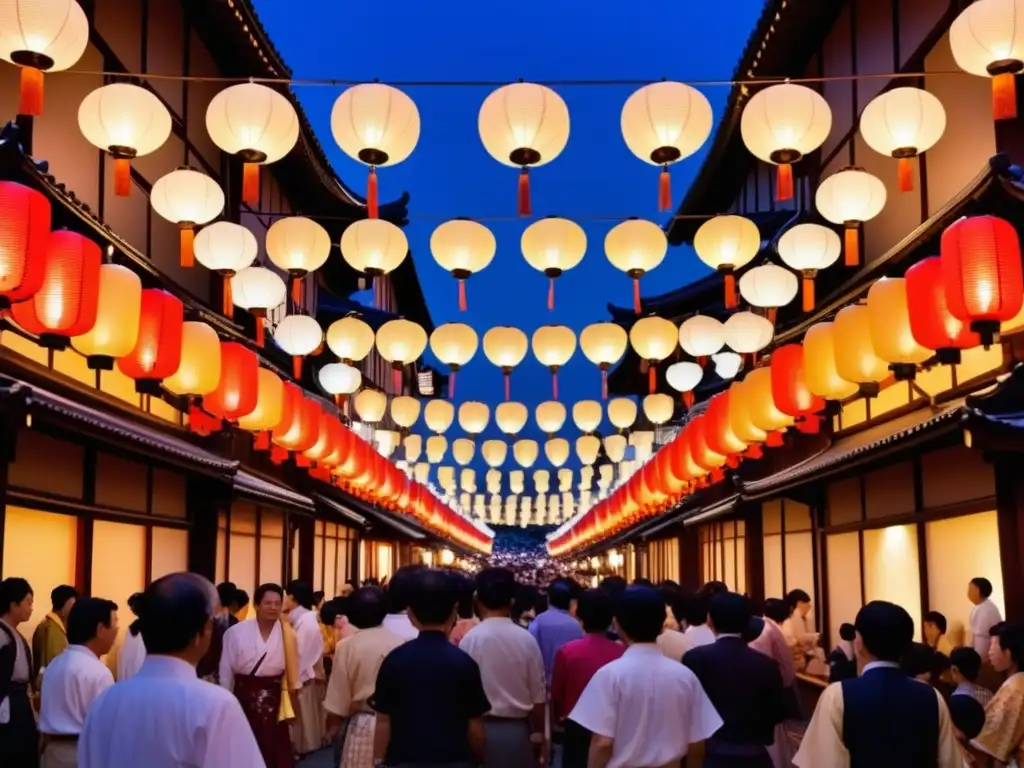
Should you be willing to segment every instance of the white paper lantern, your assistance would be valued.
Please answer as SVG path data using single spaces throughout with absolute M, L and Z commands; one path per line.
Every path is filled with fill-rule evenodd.
M 639 279 L 661 264 L 667 252 L 668 245 L 666 236 L 660 226 L 649 221 L 638 219 L 629 219 L 613 227 L 605 237 L 604 246 L 606 256 L 612 265 L 623 272 L 633 280 L 633 300 L 634 312 L 639 315 L 642 308 Z
M 799 291 L 799 284 L 796 276 L 789 270 L 774 264 L 766 263 L 752 268 L 743 274 L 739 281 L 740 293 L 746 302 L 754 307 L 768 309 L 768 319 L 774 324 L 777 309 L 790 303 Z
M 219 185 L 210 177 L 192 168 L 181 167 L 159 178 L 153 185 L 150 192 L 150 203 L 156 213 L 166 220 L 178 225 L 180 232 L 180 266 L 188 268 L 194 265 L 194 250 L 195 228 L 211 221 L 224 210 L 225 196 Z
M 759 229 L 751 220 L 742 216 L 730 215 L 720 215 L 712 218 L 702 224 L 695 234 L 693 245 L 698 256 L 703 262 L 723 275 L 725 295 L 724 304 L 727 309 L 733 309 L 738 305 L 734 272 L 749 263 L 757 254 L 760 248 L 761 241 Z
M 354 316 L 347 316 L 332 323 L 328 328 L 326 335 L 326 342 L 330 350 L 341 360 L 350 364 L 363 360 L 372 349 L 375 341 L 375 335 L 373 330 L 369 325 L 359 318 Z
M 828 177 L 819 186 L 815 196 L 815 204 L 820 214 L 831 223 L 845 225 L 845 266 L 856 266 L 860 264 L 860 246 L 859 231 L 861 224 L 874 218 L 884 209 L 887 195 L 884 183 L 873 175 L 859 168 L 846 168 Z
M 547 305 L 549 311 L 553 310 L 555 305 L 555 280 L 580 263 L 586 253 L 587 239 L 584 230 L 577 224 L 567 219 L 551 216 L 540 220 L 527 227 L 522 234 L 520 244 L 522 254 L 529 265 L 549 278 Z
M 959 67 L 970 74 L 992 78 L 993 110 L 994 120 L 1011 119 L 1017 117 L 1015 77 L 1024 69 L 1024 2 L 1020 0 L 978 0 L 966 6 L 949 28 L 949 40 L 954 59 Z
M 679 329 L 679 344 L 685 352 L 698 360 L 712 355 L 721 350 L 725 342 L 725 334 L 723 324 L 715 318 L 707 315 L 696 315 L 682 322 Z
M 258 246 L 255 236 L 248 228 L 231 222 L 219 221 L 208 225 L 197 234 L 194 244 L 195 259 L 204 267 L 222 276 L 223 280 L 222 297 L 222 312 L 228 318 L 232 317 L 234 304 L 231 293 L 231 278 L 239 271 L 252 265 L 258 254 Z
M 913 190 L 913 158 L 926 151 L 936 144 L 943 135 L 946 124 L 946 115 L 944 107 L 937 97 L 922 88 L 910 87 L 899 87 L 879 94 L 865 107 L 860 118 L 860 131 L 865 143 L 877 152 L 896 158 L 899 162 L 898 173 L 899 188 L 903 191 Z
M 806 312 L 812 311 L 815 306 L 814 280 L 819 270 L 827 268 L 837 261 L 842 251 L 842 244 L 840 238 L 832 229 L 818 224 L 804 223 L 795 226 L 785 232 L 778 240 L 777 250 L 784 263 L 792 269 L 801 272 L 803 285 L 802 294 L 802 309 Z
M 729 317 L 724 325 L 725 341 L 732 350 L 741 354 L 752 354 L 760 351 L 769 345 L 774 335 L 774 325 L 767 319 L 752 312 L 744 311 L 735 313 Z
M 292 356 L 294 369 L 293 374 L 296 379 L 301 379 L 303 358 L 317 349 L 323 341 L 323 332 L 318 322 L 312 317 L 305 315 L 288 315 L 280 321 L 274 331 L 274 339 L 278 346 L 287 354 Z
M 256 318 L 256 330 L 257 344 L 262 347 L 264 334 L 264 321 L 269 310 L 277 308 L 285 303 L 286 289 L 284 282 L 277 273 L 263 267 L 253 266 L 241 270 L 231 278 L 231 294 L 235 305 L 249 312 Z
M 467 311 L 467 305 L 465 281 L 488 266 L 496 253 L 497 243 L 493 234 L 485 225 L 466 219 L 455 219 L 441 224 L 432 232 L 430 240 L 430 249 L 435 261 L 459 282 L 459 311 Z

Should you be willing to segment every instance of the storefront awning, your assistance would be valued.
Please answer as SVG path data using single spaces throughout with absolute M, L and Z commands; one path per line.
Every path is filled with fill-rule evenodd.
M 358 526 L 362 527 L 367 525 L 367 518 L 351 509 L 347 504 L 340 502 L 320 494 L 313 494 L 313 499 L 316 504 L 324 507 L 331 512 Z
M 238 495 L 261 504 L 269 504 L 312 515 L 315 511 L 315 505 L 312 499 L 270 479 L 263 478 L 243 470 L 237 473 L 234 480 L 234 489 Z
M 379 524 L 413 540 L 421 541 L 428 538 L 428 534 L 413 522 L 400 520 L 390 513 L 376 508 L 361 501 L 353 498 L 350 505 L 361 515 L 365 515 L 371 524 Z

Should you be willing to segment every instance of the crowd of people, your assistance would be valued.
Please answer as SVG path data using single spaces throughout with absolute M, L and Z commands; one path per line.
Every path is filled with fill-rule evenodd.
M 120 633 L 116 603 L 61 587 L 51 593 L 52 607 L 28 643 L 17 628 L 33 615 L 35 598 L 29 582 L 15 577 L 0 582 L 0 765 L 12 768 L 124 767 L 290 768 L 304 755 L 333 746 L 338 768 L 412 768 L 416 766 L 508 768 L 554 764 L 569 768 L 644 768 L 685 765 L 712 768 L 1003 766 L 1024 760 L 1024 626 L 999 620 L 986 579 L 971 581 L 971 643 L 957 648 L 946 638 L 946 618 L 930 612 L 922 624 L 924 643 L 915 643 L 915 622 L 902 607 L 879 600 L 864 605 L 827 660 L 809 626 L 810 596 L 799 590 L 760 606 L 716 581 L 691 594 L 672 584 L 609 577 L 590 590 L 561 574 L 542 587 L 521 583 L 509 567 L 490 566 L 475 573 L 406 565 L 384 582 L 350 583 L 330 601 L 302 581 L 260 585 L 251 597 L 229 582 L 216 587 L 198 574 L 180 573 L 162 577 L 128 602 L 135 620 Z M 819 662 L 834 681 L 823 691 L 813 713 L 802 713 L 796 674 L 814 669 Z M 786 723 L 805 720 L 811 720 L 793 755 Z

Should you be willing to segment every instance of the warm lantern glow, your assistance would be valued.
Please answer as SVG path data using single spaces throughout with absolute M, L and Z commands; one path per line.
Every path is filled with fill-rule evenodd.
M 567 417 L 566 407 L 557 401 L 547 401 L 541 403 L 536 407 L 535 414 L 536 422 L 541 431 L 549 435 L 553 435 L 560 431 L 564 425 Z
M 329 234 L 321 225 L 309 218 L 298 216 L 280 218 L 271 225 L 266 234 L 266 252 L 272 263 L 288 275 L 291 281 L 293 303 L 296 308 L 304 305 L 303 286 L 303 277 L 325 265 L 331 250 L 331 243 Z
M 450 402 L 438 399 L 434 399 L 427 402 L 423 410 L 424 422 L 431 431 L 440 435 L 447 431 L 453 422 L 455 417 L 455 408 Z
M 1024 68 L 1024 18 L 1019 0 L 979 0 L 967 6 L 953 22 L 949 30 L 950 46 L 957 65 L 970 74 L 992 78 L 993 116 L 995 120 L 1012 119 L 1017 116 L 1016 77 Z
M 890 373 L 887 363 L 877 355 L 872 341 L 870 323 L 870 312 L 867 306 L 860 304 L 845 307 L 837 313 L 834 322 L 835 354 L 836 371 L 842 378 L 860 385 L 861 395 L 872 396 L 878 393 L 878 384 L 888 378 Z
M 578 438 L 575 443 L 575 449 L 577 457 L 581 463 L 586 466 L 592 465 L 596 461 L 601 449 L 601 440 L 597 436 L 591 435 L 585 435 Z
M 362 375 L 359 369 L 344 363 L 330 363 L 320 368 L 317 374 L 318 381 L 323 390 L 336 398 L 336 402 L 340 403 L 342 398 L 356 393 L 362 385 Z
M 552 375 L 553 399 L 558 399 L 558 370 L 570 360 L 576 349 L 576 337 L 572 330 L 565 326 L 553 325 L 539 327 L 534 333 L 532 339 L 532 348 L 534 355 L 541 364 L 548 368 Z
M 735 394 L 732 387 L 713 396 L 709 401 L 705 413 L 705 432 L 704 436 L 708 447 L 713 452 L 729 457 L 730 467 L 736 464 L 735 455 L 740 454 L 747 450 L 748 445 L 733 430 L 730 418 L 732 407 L 731 401 Z
M 360 421 L 370 424 L 379 423 L 383 418 L 387 409 L 387 396 L 382 392 L 371 389 L 363 389 L 355 395 L 353 404 Z
M 550 490 L 550 471 L 545 469 L 538 469 L 533 472 L 533 478 L 535 490 L 537 494 L 547 494 Z
M 567 440 L 563 438 L 550 438 L 545 442 L 544 447 L 546 457 L 551 464 L 555 467 L 562 467 L 568 459 L 570 454 L 570 446 Z
M 521 331 L 515 328 L 507 326 L 497 326 L 490 329 L 484 334 L 483 345 L 485 355 L 492 364 L 500 368 L 504 376 L 505 388 L 505 401 L 509 401 L 511 397 L 510 382 L 510 375 L 512 371 L 524 358 L 528 349 L 528 343 L 526 335 Z
M 627 274 L 633 281 L 633 302 L 635 314 L 640 315 L 642 308 L 639 281 L 642 276 L 656 268 L 663 260 L 667 252 L 668 245 L 666 237 L 660 226 L 648 221 L 637 219 L 629 219 L 613 227 L 605 237 L 604 247 L 606 256 L 613 266 Z
M 408 429 L 415 425 L 419 417 L 421 408 L 419 400 L 413 397 L 405 396 L 400 396 L 392 399 L 391 404 L 391 413 L 392 419 L 397 426 L 403 429 Z
M 725 343 L 725 335 L 723 323 L 713 317 L 706 315 L 696 315 L 682 322 L 679 329 L 679 344 L 686 353 L 699 360 L 707 357 L 721 350 Z
M 578 429 L 585 434 L 595 432 L 601 424 L 603 417 L 603 409 L 601 403 L 595 400 L 582 400 L 574 404 L 572 410 L 573 421 Z
M 525 259 L 529 265 L 549 278 L 549 284 L 547 304 L 549 311 L 554 309 L 555 299 L 555 280 L 568 270 L 578 265 L 585 255 L 587 244 L 587 239 L 583 229 L 578 224 L 566 219 L 552 216 L 535 222 L 525 229 L 521 238 L 521 250 Z
M 921 345 L 936 351 L 940 362 L 947 364 L 955 364 L 961 361 L 961 351 L 981 344 L 981 337 L 970 330 L 969 325 L 953 316 L 949 311 L 944 288 L 941 258 L 931 257 L 922 260 L 909 268 L 905 275 L 910 325 L 913 338 Z
M 163 380 L 163 387 L 173 394 L 203 397 L 214 391 L 220 383 L 222 366 L 222 346 L 216 331 L 207 323 L 196 321 L 185 321 L 182 326 L 182 343 L 181 360 L 176 372 Z M 73 343 L 77 346 L 79 342 L 77 338 Z M 138 328 L 137 320 L 134 329 Z
M 91 369 L 112 370 L 115 359 L 130 354 L 137 341 L 141 308 L 142 285 L 139 277 L 129 269 L 115 264 L 104 264 L 99 267 L 96 316 L 92 328 L 85 333 L 74 337 L 71 342 L 74 349 L 87 357 L 87 364 Z M 204 323 L 198 323 L 204 327 L 210 329 Z
M 259 432 L 273 429 L 280 424 L 284 416 L 285 393 L 283 381 L 277 374 L 267 368 L 260 368 L 257 373 L 257 399 L 255 408 L 248 414 L 240 416 L 237 421 L 239 427 L 246 430 Z
M 824 400 L 812 393 L 807 384 L 805 349 L 799 344 L 788 344 L 774 350 L 771 360 L 772 392 L 775 407 L 786 415 L 802 419 L 810 428 L 803 431 L 818 432 L 818 420 L 812 416 L 821 411 L 825 406 Z
M 427 335 L 423 328 L 414 322 L 402 319 L 387 321 L 376 332 L 376 346 L 381 357 L 392 365 L 394 391 L 399 394 L 403 391 L 402 368 L 406 365 L 410 365 L 420 358 L 427 346 Z
M 516 494 L 520 494 L 524 492 L 525 488 L 525 478 L 523 470 L 513 470 L 508 473 L 509 481 L 509 488 L 511 493 Z
M 815 306 L 814 280 L 818 271 L 831 266 L 837 261 L 842 251 L 842 244 L 838 235 L 830 228 L 817 224 L 804 223 L 796 225 L 785 232 L 778 240 L 777 249 L 780 257 L 786 265 L 802 274 L 803 287 L 802 292 L 803 299 L 802 308 L 806 313 L 812 311 Z
M 570 124 L 568 109 L 560 96 L 548 87 L 536 84 L 519 82 L 507 85 L 492 92 L 484 101 L 478 114 L 478 130 L 485 148 L 494 159 L 507 166 L 521 168 L 518 198 L 518 212 L 520 216 L 530 216 L 532 211 L 528 168 L 543 165 L 555 159 L 565 147 L 568 140 Z
M 763 455 L 760 446 L 768 440 L 768 433 L 754 425 L 750 413 L 754 393 L 744 380 L 738 380 L 731 383 L 729 389 L 729 426 L 735 436 L 740 440 L 748 444 L 747 456 L 754 459 L 759 458 Z M 692 458 L 688 454 L 684 457 L 680 457 L 681 462 L 692 466 Z M 777 395 L 773 378 L 773 397 Z M 788 412 L 780 408 L 783 413 Z M 700 474 L 696 471 L 691 474 Z M 819 403 L 823 401 L 816 399 Z
M 819 186 L 815 196 L 815 204 L 820 214 L 827 220 L 835 224 L 842 224 L 845 228 L 845 266 L 856 266 L 860 264 L 860 246 L 859 229 L 861 224 L 874 218 L 884 209 L 887 195 L 884 183 L 876 177 L 860 168 L 846 168 L 826 178 Z
M 416 434 L 409 434 L 404 437 L 402 442 L 405 460 L 410 466 L 419 461 L 423 448 L 423 440 L 421 436 Z
M 607 371 L 623 357 L 628 344 L 628 333 L 620 326 L 613 323 L 597 323 L 585 327 L 579 337 L 580 347 L 584 355 L 601 370 L 602 378 L 602 399 L 607 399 Z
M 379 83 L 365 83 L 350 87 L 338 97 L 331 111 L 331 130 L 337 144 L 351 158 L 369 166 L 367 198 L 367 213 L 370 219 L 376 219 L 379 214 L 378 188 L 375 168 L 398 164 L 410 155 L 418 141 L 420 130 L 420 116 L 413 100 L 397 88 Z
M 658 393 L 645 396 L 643 400 L 643 410 L 646 417 L 653 425 L 660 425 L 666 423 L 671 420 L 674 413 L 674 404 L 673 399 L 670 395 Z
M 711 356 L 715 366 L 715 373 L 722 379 L 730 379 L 736 376 L 743 367 L 743 358 L 741 354 L 734 352 L 730 350 L 726 350 L 715 354 Z
M 740 294 L 747 303 L 754 307 L 767 309 L 768 319 L 774 324 L 777 309 L 787 305 L 794 299 L 799 289 L 797 277 L 789 270 L 773 264 L 765 263 L 748 270 L 739 280 Z
M 323 343 L 323 332 L 319 324 L 314 318 L 307 315 L 288 315 L 282 319 L 274 330 L 274 339 L 279 348 L 293 358 L 293 374 L 296 379 L 302 379 L 302 358 L 314 352 Z
M 615 463 L 619 463 L 625 458 L 625 454 L 628 443 L 625 435 L 616 434 L 605 436 L 603 441 L 605 453 L 609 460 Z
M 408 241 L 402 229 L 388 221 L 381 219 L 362 219 L 354 222 L 347 226 L 342 235 L 340 242 L 340 247 L 343 258 L 354 269 L 375 278 L 390 273 L 404 261 L 408 253 Z
M 231 291 L 231 278 L 239 271 L 252 265 L 258 254 L 258 246 L 255 236 L 248 228 L 231 222 L 221 221 L 210 224 L 202 229 L 196 236 L 193 249 L 195 258 L 202 266 L 221 275 L 223 280 L 222 295 L 222 312 L 227 317 L 232 317 L 234 304 Z
M 507 435 L 516 435 L 524 428 L 529 416 L 528 408 L 524 404 L 516 402 L 504 402 L 497 405 L 495 409 L 495 422 L 501 431 Z
M 650 430 L 635 430 L 628 436 L 629 444 L 633 446 L 636 452 L 636 460 L 641 463 L 649 458 L 653 454 L 654 432 Z
M 477 487 L 476 484 L 475 471 L 469 468 L 461 470 L 459 484 L 460 488 L 467 492 L 474 493 Z
M 286 392 L 295 393 L 285 398 L 291 397 L 293 404 L 290 412 L 286 406 L 286 416 L 272 432 L 271 439 L 277 445 L 286 450 L 301 453 L 311 449 L 318 442 L 322 408 L 316 400 L 304 396 L 301 390 L 289 383 L 285 383 Z M 368 466 L 363 464 L 361 475 L 371 477 L 367 472 Z
M 459 426 L 468 434 L 475 435 L 484 431 L 488 424 L 490 415 L 490 411 L 487 405 L 481 402 L 473 401 L 467 401 L 460 405 L 458 411 L 458 418 Z
M 156 394 L 163 379 L 170 377 L 177 371 L 181 361 L 184 306 L 180 300 L 166 291 L 155 289 L 147 289 L 142 292 L 141 308 L 136 345 L 128 355 L 117 360 L 119 371 L 136 381 L 136 391 Z
M 686 361 L 671 364 L 666 370 L 666 382 L 675 390 L 682 393 L 684 402 L 688 408 L 693 406 L 694 398 L 693 391 L 703 378 L 703 369 L 697 363 Z
M 430 467 L 429 463 L 424 462 L 422 463 L 416 463 L 413 469 L 414 480 L 421 485 L 426 485 L 429 483 Z M 408 445 L 406 448 L 408 456 Z
M 673 204 L 668 166 L 684 159 L 699 150 L 710 134 L 713 120 L 711 105 L 701 92 L 690 86 L 679 82 L 664 81 L 645 85 L 630 95 L 623 107 L 620 119 L 622 134 L 629 149 L 642 160 L 662 168 L 659 181 L 658 211 L 668 212 Z
M 897 380 L 914 379 L 917 365 L 932 357 L 932 351 L 917 343 L 911 330 L 909 305 L 905 280 L 901 278 L 889 278 L 883 277 L 873 283 L 867 294 L 867 305 L 871 342 L 877 356 L 888 363 Z
M 0 308 L 5 309 L 12 304 L 29 298 L 37 292 L 42 285 L 46 269 L 46 255 L 50 239 L 51 209 L 49 201 L 41 192 L 13 182 L 0 181 L 0 207 L 6 214 L 0 218 Z
M 330 350 L 343 362 L 350 364 L 364 360 L 373 347 L 375 335 L 371 327 L 357 316 L 347 316 L 334 322 L 328 327 L 326 335 L 326 342 Z
M 459 284 L 459 310 L 464 312 L 467 308 L 465 280 L 489 266 L 496 252 L 497 244 L 493 234 L 485 225 L 466 219 L 456 219 L 441 224 L 433 232 L 430 239 L 430 247 L 432 254 L 439 265 L 457 279 Z
M 258 346 L 263 346 L 265 329 L 264 324 L 268 311 L 284 304 L 286 296 L 286 287 L 283 280 L 273 271 L 262 267 L 254 266 L 242 270 L 232 277 L 230 281 L 232 298 L 235 305 L 249 312 L 255 317 L 256 329 L 256 341 Z
M 732 309 L 738 306 L 736 289 L 735 272 L 750 262 L 757 254 L 761 246 L 760 232 L 757 227 L 750 219 L 735 215 L 720 215 L 710 219 L 700 226 L 694 237 L 693 246 L 698 256 L 705 264 L 721 273 L 723 277 L 725 295 L 724 302 L 726 309 Z
M 766 366 L 751 370 L 744 379 L 745 396 L 747 400 L 747 413 L 753 425 L 758 429 L 768 433 L 766 445 L 781 445 L 781 431 L 794 424 L 794 418 L 782 412 L 776 407 L 773 393 L 771 368 Z
M 607 409 L 609 421 L 618 429 L 623 430 L 631 428 L 636 420 L 638 412 L 638 408 L 635 401 L 628 398 L 621 397 L 610 400 L 607 405 Z
M 506 460 L 508 451 L 508 446 L 503 440 L 486 440 L 481 447 L 481 454 L 485 461 L 491 469 L 496 469 L 502 466 Z
M 829 135 L 832 123 L 831 111 L 828 102 L 816 91 L 804 85 L 785 83 L 770 86 L 754 94 L 743 109 L 741 120 L 741 135 L 748 150 L 762 161 L 778 165 L 775 199 L 781 201 L 792 199 L 794 191 L 792 164 L 821 146 Z
M 899 163 L 898 173 L 899 187 L 903 192 L 913 189 L 913 158 L 934 146 L 942 136 L 946 125 L 946 113 L 940 100 L 925 89 L 913 87 L 900 87 L 883 92 L 871 100 L 860 115 L 860 132 L 866 144 L 877 152 L 897 159 Z
M 436 465 L 442 461 L 447 450 L 447 439 L 439 435 L 434 435 L 427 438 L 426 443 L 426 454 L 428 462 Z M 439 484 L 443 484 L 441 480 L 442 471 L 439 467 L 438 476 Z
M 859 388 L 857 384 L 844 378 L 839 374 L 836 362 L 836 343 L 834 322 L 813 324 L 806 332 L 803 341 L 806 381 L 808 390 L 815 395 L 830 400 L 843 400 L 857 393 Z
M 631 345 L 639 357 L 649 365 L 649 391 L 652 395 L 656 390 L 657 383 L 656 370 L 657 364 L 671 355 L 678 346 L 678 330 L 672 322 L 657 316 L 651 316 L 639 320 L 630 328 L 629 337 Z
M 774 325 L 766 318 L 748 311 L 733 313 L 726 321 L 723 328 L 726 343 L 734 351 L 741 354 L 752 354 L 760 351 L 770 344 L 774 334 Z
M 464 438 L 457 438 L 452 445 L 452 452 L 454 460 L 461 466 L 466 466 L 472 462 L 475 454 L 475 444 L 472 439 Z
M 180 230 L 180 266 L 191 267 L 194 263 L 194 248 L 195 228 L 211 221 L 223 212 L 226 198 L 219 185 L 210 177 L 192 168 L 181 167 L 161 177 L 153 184 L 149 198 L 153 210 L 164 219 L 178 225 Z
M 203 409 L 214 416 L 233 422 L 250 413 L 256 408 L 258 399 L 258 380 L 259 360 L 256 354 L 241 344 L 234 342 L 222 342 L 220 346 L 220 355 L 221 375 L 216 389 L 203 397 Z
M 516 441 L 513 445 L 513 454 L 517 464 L 525 469 L 531 468 L 537 460 L 539 453 L 539 447 L 537 442 L 533 440 L 525 439 Z

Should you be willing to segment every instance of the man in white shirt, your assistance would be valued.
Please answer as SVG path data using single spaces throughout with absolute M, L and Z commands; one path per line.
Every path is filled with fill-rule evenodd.
M 490 712 L 484 718 L 486 740 L 484 768 L 515 768 L 546 763 L 547 747 L 545 740 L 546 677 L 541 649 L 534 637 L 511 620 L 510 614 L 516 590 L 515 577 L 509 569 L 489 567 L 478 574 L 476 580 L 477 611 L 482 621 L 465 635 L 458 647 L 473 658 L 479 666 L 485 694 L 491 705 Z
M 990 643 L 991 628 L 1002 621 L 1000 610 L 990 599 L 993 589 L 991 582 L 985 577 L 976 577 L 969 582 L 967 595 L 973 606 L 970 614 L 968 643 L 977 651 L 983 660 L 987 660 Z
M 195 666 L 208 650 L 218 598 L 212 583 L 193 573 L 174 573 L 156 580 L 146 589 L 140 610 L 141 632 L 149 654 L 140 671 L 128 681 L 110 687 L 98 696 L 87 714 L 78 749 L 78 768 L 112 768 L 116 766 L 142 766 L 146 768 L 178 768 L 183 765 L 199 768 L 266 768 L 240 704 L 229 691 L 198 679 Z
M 708 595 L 698 594 L 690 598 L 687 603 L 684 632 L 690 648 L 713 644 L 716 640 L 714 632 L 707 626 Z
M 298 655 L 298 706 L 292 732 L 292 739 L 296 752 L 302 756 L 322 748 L 324 740 L 324 722 L 322 706 L 325 690 L 322 661 L 323 649 L 323 640 L 316 614 L 313 610 L 313 591 L 309 584 L 301 580 L 292 580 L 286 587 L 283 605 L 296 635 Z
M 588 768 L 631 768 L 635 766 L 664 766 L 673 764 L 716 732 L 723 722 L 693 672 L 682 664 L 665 657 L 655 642 L 664 624 L 664 604 L 660 592 L 649 587 L 635 586 L 624 591 L 617 607 L 614 624 L 616 631 L 628 647 L 623 656 L 598 669 L 568 718 L 593 733 Z
M 35 605 L 33 590 L 25 578 L 11 577 L 0 582 L 0 754 L 4 768 L 35 768 L 38 761 L 38 741 L 36 721 L 32 709 L 30 690 L 30 678 L 33 665 L 32 654 L 27 642 L 17 627 L 30 619 Z
M 42 768 L 75 768 L 78 742 L 89 709 L 99 694 L 114 684 L 113 674 L 99 658 L 110 652 L 118 635 L 117 605 L 111 601 L 98 598 L 78 598 L 67 617 L 66 630 L 69 646 L 53 660 L 43 675 L 39 724 L 41 761 Z
M 666 657 L 679 662 L 686 652 L 698 644 L 695 640 L 702 639 L 699 632 L 687 634 L 687 617 L 692 614 L 691 604 L 701 598 L 691 595 L 676 594 L 671 605 L 672 614 L 678 629 L 666 626 L 657 640 L 657 644 Z M 706 620 L 706 610 L 703 616 Z
M 398 569 L 389 583 L 386 592 L 388 600 L 388 613 L 383 622 L 383 627 L 405 640 L 415 639 L 420 632 L 412 623 L 408 615 L 409 589 L 412 581 L 418 572 L 425 570 L 425 565 L 407 565 Z

